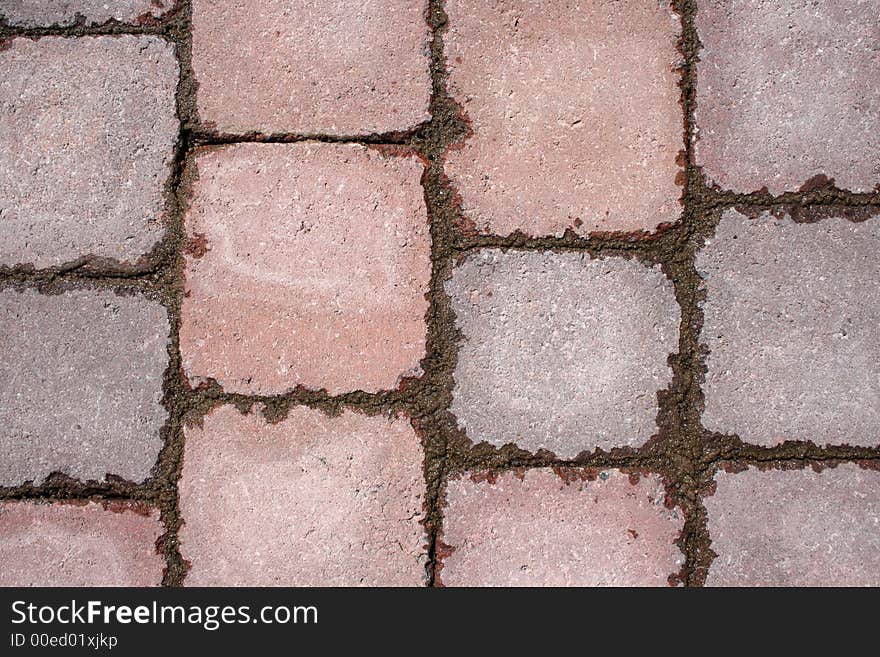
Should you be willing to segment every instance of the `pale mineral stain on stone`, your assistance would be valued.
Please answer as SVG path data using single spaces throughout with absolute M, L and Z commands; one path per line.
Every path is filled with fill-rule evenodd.
M 68 26 L 76 23 L 79 17 L 88 25 L 100 25 L 112 20 L 132 24 L 137 24 L 149 19 L 159 19 L 174 7 L 174 0 L 108 0 L 104 1 L 88 0 L 4 0 L 0 5 L 0 18 L 5 19 L 9 25 L 28 27 Z

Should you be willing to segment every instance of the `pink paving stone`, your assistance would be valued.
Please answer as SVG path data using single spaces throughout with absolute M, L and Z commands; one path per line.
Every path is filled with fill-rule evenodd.
M 679 509 L 665 507 L 665 490 L 659 476 L 641 476 L 634 485 L 628 475 L 615 470 L 602 472 L 593 482 L 574 475 L 564 479 L 548 467 L 521 472 L 506 472 L 493 480 L 466 476 L 451 480 L 447 486 L 443 541 L 452 548 L 444 560 L 441 575 L 444 586 L 664 586 L 681 568 L 684 558 L 675 542 L 683 528 L 683 515 Z
M 82 17 L 86 25 L 98 25 L 113 20 L 125 23 L 141 24 L 150 22 L 162 17 L 175 6 L 174 0 L 107 0 L 103 2 L 92 0 L 4 0 L 0 5 L 0 18 L 4 19 L 11 25 L 27 27 L 50 26 L 68 26 L 76 23 L 78 17 Z
M 755 468 L 736 474 L 720 471 L 716 478 L 718 491 L 703 500 L 708 513 L 711 548 L 717 555 L 710 568 L 706 584 L 713 586 L 880 586 L 880 472 L 861 468 L 854 464 L 844 464 L 818 473 L 809 468 L 796 471 L 771 470 L 763 472 Z
M 314 134 L 356 135 L 408 130 L 429 119 L 430 83 L 428 57 L 427 0 L 298 0 L 192 0 L 192 63 L 198 87 L 197 106 L 200 119 L 222 132 L 290 132 Z
M 836 186 L 858 192 L 870 192 L 880 185 L 880 20 L 880 0 L 789 0 L 780 3 L 761 0 L 707 0 L 700 2 L 696 18 L 702 48 L 697 68 L 696 157 L 711 185 L 746 193 L 766 187 L 772 194 L 796 190 L 819 174 L 835 180 Z
M 619 2 L 610 0 L 576 3 L 559 0 L 450 0 L 445 3 L 450 23 L 445 39 L 450 92 L 462 106 L 473 132 L 460 149 L 448 153 L 445 170 L 460 195 L 465 218 L 480 231 L 506 235 L 518 230 L 529 235 L 561 235 L 568 227 L 583 235 L 595 231 L 651 231 L 664 222 L 675 222 L 681 213 L 678 155 L 683 149 L 683 115 L 680 103 L 677 43 L 681 21 L 666 2 Z
M 187 585 L 379 586 L 417 586 L 425 584 L 426 538 L 421 522 L 424 496 L 423 457 L 419 439 L 405 418 L 368 417 L 348 411 L 335 418 L 305 407 L 295 407 L 284 421 L 269 425 L 258 411 L 246 416 L 229 405 L 212 410 L 201 428 L 187 427 L 179 506 L 184 522 L 180 532 L 181 552 L 191 567 L 185 581 Z
M 420 362 L 425 352 L 425 318 L 430 270 L 430 237 L 420 178 L 425 168 L 415 156 L 389 156 L 355 145 L 306 143 L 302 144 L 242 144 L 202 151 L 193 162 L 197 177 L 185 226 L 191 243 L 186 261 L 186 295 L 183 302 L 180 340 L 184 369 L 192 383 L 213 377 L 226 391 L 254 394 L 281 393 L 299 386 L 339 393 L 358 389 L 371 392 L 395 388 L 403 377 L 421 374 Z
M 157 586 L 161 584 L 165 562 L 157 550 L 157 541 L 164 531 L 158 510 L 141 503 L 46 503 L 8 501 L 0 505 L 0 586 Z

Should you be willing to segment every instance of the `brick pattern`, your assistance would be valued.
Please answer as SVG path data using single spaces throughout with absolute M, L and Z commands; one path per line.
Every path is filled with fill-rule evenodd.
M 880 500 L 880 315 L 880 213 L 878 0 L 697 2 L 452 0 L 116 2 L 21 0 L 0 7 L 0 383 L 0 583 L 172 585 L 877 585 Z

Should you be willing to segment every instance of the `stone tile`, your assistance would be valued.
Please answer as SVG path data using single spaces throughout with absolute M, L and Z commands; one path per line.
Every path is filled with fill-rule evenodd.
M 124 23 L 139 24 L 151 23 L 167 14 L 175 5 L 174 0 L 114 0 L 110 2 L 94 2 L 94 0 L 4 0 L 0 6 L 0 19 L 5 19 L 9 25 L 28 27 L 68 26 L 76 24 L 80 17 L 85 25 L 100 25 L 112 20 Z
M 303 0 L 293 3 L 283 0 L 193 0 L 193 68 L 198 86 L 197 106 L 200 119 L 222 132 L 291 132 L 309 134 L 358 135 L 408 130 L 431 118 L 428 111 L 431 89 L 428 58 L 427 0 L 369 0 L 361 2 Z
M 157 509 L 141 503 L 110 502 L 101 504 L 93 502 L 48 504 L 28 501 L 5 501 L 0 504 L 0 577 L 0 586 L 95 586 L 160 586 L 166 562 L 157 549 L 157 542 L 164 531 Z
M 258 412 L 245 416 L 229 405 L 214 409 L 204 420 L 204 426 L 187 428 L 180 496 L 181 512 L 184 524 L 180 532 L 182 554 L 192 566 L 184 583 L 193 586 L 281 585 L 285 586 L 424 585 L 427 538 L 421 525 L 424 499 L 423 456 L 419 440 L 406 418 L 367 417 L 348 411 L 331 418 L 316 410 L 295 406 L 284 420 L 270 425 Z
M 592 260 L 584 253 L 483 250 L 458 265 L 446 285 L 463 338 L 454 375 L 452 411 L 470 439 L 476 443 L 484 441 L 499 447 L 511 442 L 530 451 L 546 449 L 565 459 L 597 448 L 638 447 L 656 433 L 657 392 L 668 387 L 673 376 L 667 357 L 677 351 L 679 312 L 672 284 L 661 271 L 624 258 Z
M 186 220 L 190 246 L 186 262 L 186 294 L 182 310 L 181 343 L 184 370 L 193 384 L 212 377 L 228 391 L 255 394 L 281 393 L 300 386 L 337 393 L 356 390 L 372 392 L 397 387 L 402 377 L 418 375 L 425 350 L 425 319 L 430 273 L 430 236 L 420 179 L 425 167 L 415 156 L 390 156 L 356 145 L 305 143 L 301 144 L 242 144 L 200 152 L 193 166 L 197 176 Z
M 164 372 L 168 364 L 167 347 L 170 331 L 166 310 L 159 303 L 139 296 L 120 296 L 108 291 L 82 289 L 51 296 L 8 288 L 0 293 L 0 414 L 0 486 L 15 486 L 30 480 L 39 485 L 50 473 L 60 472 L 80 480 L 104 480 L 107 474 L 138 482 L 148 478 L 162 445 L 160 431 L 168 416 L 162 404 Z
M 695 19 L 702 47 L 697 68 L 696 157 L 711 185 L 746 193 L 764 188 L 775 194 L 797 190 L 820 175 L 834 179 L 837 186 L 857 192 L 871 192 L 880 185 L 880 21 L 880 0 L 789 0 L 785 2 L 710 0 L 701 3 Z
M 715 235 L 698 254 L 696 264 L 706 290 L 702 339 L 709 349 L 704 390 L 706 401 L 702 424 L 712 431 L 738 434 L 744 441 L 770 447 L 787 439 L 811 440 L 820 445 L 845 443 L 864 446 L 880 445 L 880 288 L 880 215 L 866 210 L 844 212 L 822 208 L 798 212 L 798 220 L 814 223 L 796 223 L 789 214 L 774 217 L 766 213 L 752 219 L 732 209 L 724 213 Z
M 844 464 L 818 473 L 809 468 L 796 471 L 773 470 L 762 472 L 753 467 L 738 474 L 719 472 L 716 477 L 718 491 L 703 500 L 708 512 L 711 547 L 717 556 L 710 568 L 706 584 L 712 586 L 880 586 L 880 472 L 864 469 L 854 464 Z
M 154 36 L 108 36 L 75 38 L 45 37 L 35 41 L 17 37 L 0 54 L 0 112 L 4 117 L 0 129 L 0 265 L 31 265 L 42 268 L 80 262 L 85 256 L 135 265 L 164 235 L 164 188 L 170 169 L 178 129 L 174 97 L 178 73 L 172 45 Z
M 518 231 L 530 235 L 560 235 L 569 228 L 582 235 L 597 231 L 653 231 L 660 223 L 676 221 L 681 214 L 678 155 L 684 148 L 679 66 L 680 58 L 676 48 L 682 24 L 667 2 L 622 2 L 602 0 L 585 3 L 518 0 L 448 0 L 449 30 L 444 36 L 451 94 L 461 105 L 473 132 L 460 147 L 448 153 L 445 170 L 460 195 L 465 218 L 479 231 L 505 235 Z
M 466 476 L 448 482 L 443 541 L 452 548 L 443 561 L 441 579 L 446 586 L 664 586 L 680 569 L 685 559 L 675 543 L 684 526 L 682 511 L 665 507 L 665 491 L 659 476 L 642 476 L 633 484 L 629 476 L 615 470 L 602 472 L 591 482 L 584 471 L 570 471 L 564 478 L 547 467 L 523 472 L 508 472 L 493 478 Z

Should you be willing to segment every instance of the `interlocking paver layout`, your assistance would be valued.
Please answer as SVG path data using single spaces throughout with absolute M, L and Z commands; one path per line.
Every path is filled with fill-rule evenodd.
M 592 2 L 505 0 L 126 0 L 0 0 L 0 573 L 0 585 L 333 586 L 880 585 L 880 0 L 596 0 Z

